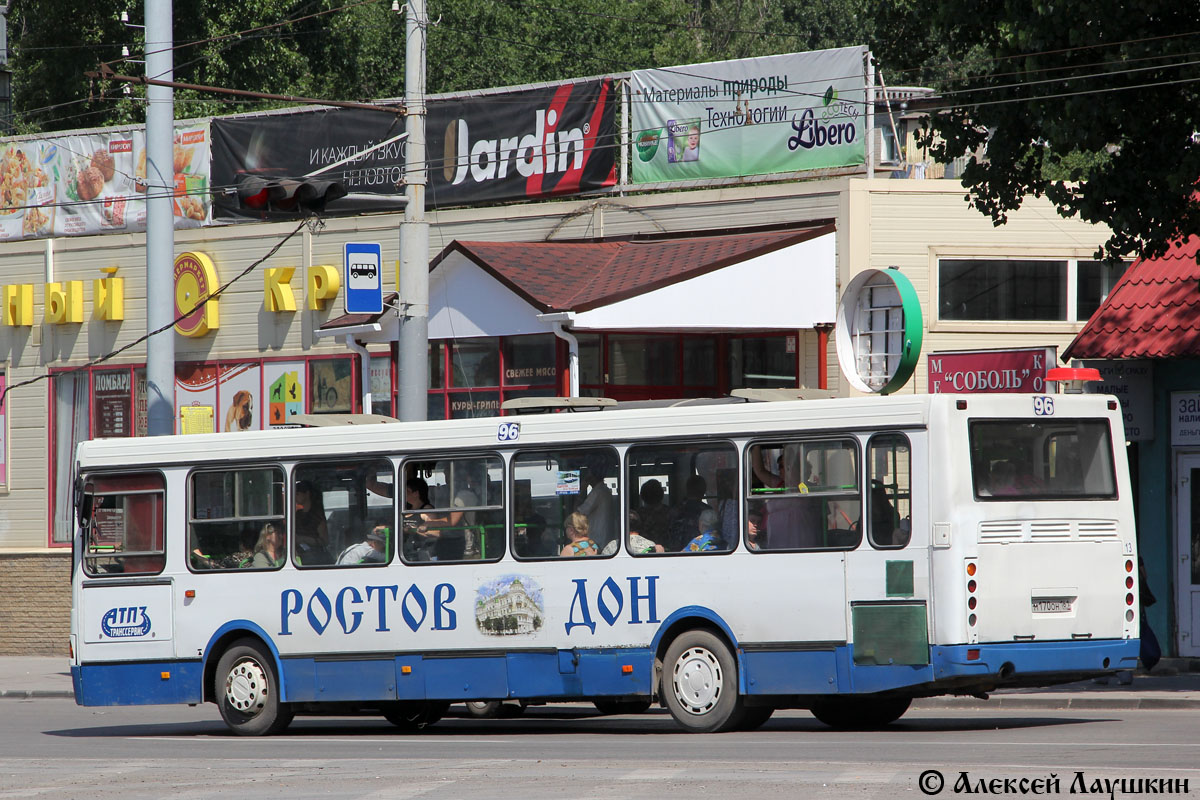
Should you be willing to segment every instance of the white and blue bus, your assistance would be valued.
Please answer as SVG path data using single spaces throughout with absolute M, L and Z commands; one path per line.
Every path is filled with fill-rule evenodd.
M 806 708 L 831 726 L 874 727 L 899 719 L 914 698 L 947 694 L 983 695 L 999 687 L 1049 685 L 1136 666 L 1138 652 L 1137 557 L 1121 416 L 1114 399 L 1088 395 L 915 395 L 783 402 L 685 403 L 680 406 L 86 442 L 79 447 L 71 629 L 72 671 L 77 702 L 88 706 L 214 702 L 231 730 L 248 735 L 279 733 L 297 713 L 375 713 L 410 731 L 436 721 L 455 701 L 592 702 L 603 712 L 635 712 L 660 702 L 688 732 L 754 729 L 779 708 Z

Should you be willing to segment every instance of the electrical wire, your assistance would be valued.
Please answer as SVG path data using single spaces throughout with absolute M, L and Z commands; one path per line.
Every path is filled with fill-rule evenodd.
M 228 288 L 273 256 L 291 239 L 303 229 L 314 222 L 307 218 L 280 240 L 264 255 L 227 282 L 198 300 L 194 307 L 166 324 L 139 337 L 131 342 L 83 364 L 49 373 L 45 373 L 16 383 L 8 384 L 0 394 L 0 407 L 2 407 L 8 394 L 14 389 L 35 384 L 41 381 L 79 372 L 110 360 L 155 336 L 170 330 L 177 324 L 190 316 L 209 302 L 217 298 Z

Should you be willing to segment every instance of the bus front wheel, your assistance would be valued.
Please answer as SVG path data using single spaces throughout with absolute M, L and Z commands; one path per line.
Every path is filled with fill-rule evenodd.
M 294 716 L 291 706 L 280 701 L 279 682 L 272 658 L 256 640 L 246 638 L 236 641 L 221 657 L 217 665 L 215 693 L 222 719 L 235 734 L 253 736 L 278 734 L 287 728 Z
M 743 709 L 739 695 L 736 662 L 728 647 L 721 638 L 706 630 L 692 630 L 682 634 L 673 641 L 666 653 L 662 678 L 665 704 L 676 722 L 689 732 L 708 733 L 733 729 L 740 721 Z

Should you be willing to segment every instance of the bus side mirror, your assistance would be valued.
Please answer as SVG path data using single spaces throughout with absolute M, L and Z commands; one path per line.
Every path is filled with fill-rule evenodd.
M 78 523 L 81 529 L 86 530 L 91 526 L 93 516 L 94 486 L 90 483 L 84 484 L 81 478 L 76 481 L 75 501 Z

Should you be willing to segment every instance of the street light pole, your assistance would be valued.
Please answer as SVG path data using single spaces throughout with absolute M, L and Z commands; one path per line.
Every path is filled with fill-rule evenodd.
M 427 16 L 425 0 L 407 0 L 405 78 L 406 129 L 407 133 L 405 175 L 407 201 L 400 233 L 400 271 L 399 278 L 400 312 L 397 355 L 398 417 L 406 421 L 427 419 L 428 364 L 427 360 L 429 299 L 428 294 L 429 232 L 424 213 L 427 175 L 425 124 L 425 65 Z
M 173 197 L 174 189 L 173 89 L 169 86 L 147 85 L 146 146 L 147 231 L 146 236 L 147 299 L 146 319 L 148 333 L 171 323 L 175 316 L 174 287 Z M 147 404 L 148 434 L 153 436 L 174 434 L 175 404 L 175 351 L 174 330 L 147 339 Z M 173 17 L 172 0 L 147 0 L 145 7 L 145 68 L 148 77 L 169 82 L 173 76 Z

